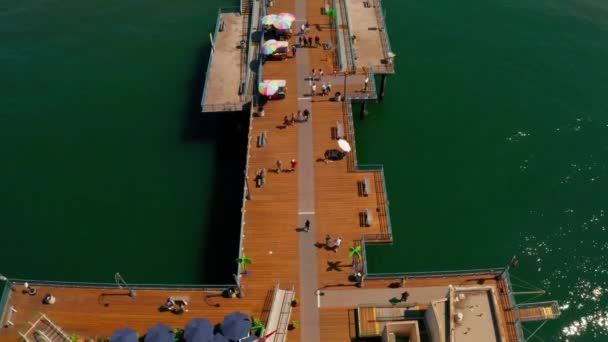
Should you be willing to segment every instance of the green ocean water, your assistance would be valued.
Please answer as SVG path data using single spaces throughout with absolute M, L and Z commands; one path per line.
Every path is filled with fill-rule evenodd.
M 558 299 L 564 311 L 560 320 L 550 322 L 530 341 L 608 341 L 607 259 L 608 237 L 606 214 L 608 199 L 608 67 L 608 3 L 603 1 L 512 1 L 503 0 L 463 2 L 446 1 L 432 2 L 384 0 L 392 48 L 396 56 L 397 74 L 387 80 L 386 101 L 369 107 L 368 117 L 355 123 L 359 163 L 384 163 L 395 243 L 392 247 L 368 247 L 368 264 L 372 272 L 418 271 L 464 269 L 504 266 L 514 254 L 518 256 L 521 265 L 511 272 L 516 289 L 523 290 L 524 281 L 547 290 L 549 294 L 534 301 Z M 532 331 L 538 325 L 525 325 L 526 330 Z M 517 296 L 521 303 L 532 296 Z
M 214 30 L 218 6 L 235 3 L 231 1 L 164 1 L 116 0 L 104 1 L 0 0 L 0 147 L 2 158 L 0 173 L 0 216 L 2 231 L 0 254 L 0 272 L 12 278 L 106 282 L 114 282 L 114 273 L 119 271 L 127 282 L 190 284 L 232 281 L 233 263 L 221 265 L 208 260 L 234 259 L 239 247 L 231 243 L 219 249 L 217 240 L 238 240 L 240 191 L 234 180 L 242 176 L 244 156 L 240 147 L 226 153 L 225 149 L 234 144 L 243 146 L 244 135 L 230 134 L 238 117 L 221 122 L 214 118 L 203 120 L 199 114 L 203 79 L 209 53 L 209 32 Z
M 357 147 L 360 163 L 384 163 L 396 243 L 391 247 L 369 247 L 369 266 L 373 272 L 425 271 L 502 266 L 516 253 L 521 265 L 512 272 L 516 286 L 527 282 L 550 291 L 543 299 L 560 299 L 564 312 L 560 320 L 548 323 L 537 335 L 545 341 L 608 341 L 606 226 L 608 139 L 608 68 L 608 5 L 598 0 L 525 2 L 521 1 L 427 2 L 384 0 L 392 47 L 397 56 L 397 75 L 389 77 L 385 102 L 370 106 L 368 118 L 357 122 Z M 3 162 L 0 171 L 0 215 L 1 221 L 0 273 L 15 278 L 112 282 L 117 271 L 130 283 L 192 283 L 229 281 L 234 270 L 217 261 L 231 260 L 238 251 L 223 242 L 238 239 L 240 193 L 244 139 L 242 117 L 201 119 L 197 112 L 208 53 L 208 34 L 214 27 L 218 6 L 234 5 L 236 1 L 104 1 L 0 0 L 0 147 Z

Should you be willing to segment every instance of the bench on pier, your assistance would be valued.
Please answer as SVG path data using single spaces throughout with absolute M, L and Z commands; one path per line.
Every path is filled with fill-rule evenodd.
M 265 185 L 266 170 L 265 168 L 263 169 L 258 169 L 256 172 L 255 183 L 257 188 L 259 188 Z
M 338 140 L 344 138 L 344 128 L 342 123 L 338 122 L 336 122 L 336 125 L 334 131 L 334 139 Z
M 171 296 L 170 298 L 173 302 L 177 303 L 181 303 L 179 302 L 186 304 L 187 306 L 190 300 L 189 296 Z
M 360 212 L 359 214 L 359 218 L 360 226 L 363 227 L 369 227 L 373 225 L 373 216 L 372 212 L 368 207 L 364 212 Z
M 364 179 L 358 182 L 359 196 L 366 197 L 372 192 L 369 178 L 364 178 Z
M 7 311 L 6 314 L 6 316 L 4 322 L 4 327 L 14 326 L 14 324 L 12 321 L 12 317 L 14 313 L 19 312 L 13 307 L 15 306 L 10 306 Z
M 267 131 L 263 131 L 258 137 L 257 142 L 257 146 L 258 148 L 265 147 L 267 143 Z

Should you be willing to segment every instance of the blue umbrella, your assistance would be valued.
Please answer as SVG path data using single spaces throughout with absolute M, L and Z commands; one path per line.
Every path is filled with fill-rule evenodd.
M 129 328 L 124 328 L 114 332 L 110 339 L 110 342 L 138 342 L 138 339 L 137 332 Z
M 208 319 L 192 319 L 186 326 L 184 332 L 184 337 L 187 342 L 213 342 L 213 335 L 214 327 Z
M 174 334 L 172 329 L 168 326 L 161 324 L 157 324 L 148 330 L 147 334 L 145 335 L 144 342 L 174 342 Z
M 230 340 L 237 341 L 243 338 L 248 336 L 252 325 L 250 318 L 246 315 L 242 313 L 238 312 L 234 312 L 229 315 L 225 316 L 224 320 L 221 325 L 221 330 L 223 335 Z
M 220 334 L 215 334 L 213 337 L 213 338 L 212 342 L 230 342 L 227 338 Z

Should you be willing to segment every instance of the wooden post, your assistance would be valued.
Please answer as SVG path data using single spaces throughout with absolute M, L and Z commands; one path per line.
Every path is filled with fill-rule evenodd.
M 360 114 L 360 118 L 364 119 L 367 114 L 366 106 L 366 102 L 362 102 L 361 107 Z
M 386 80 L 386 74 L 382 74 L 381 85 L 380 89 L 379 98 L 381 100 L 383 100 L 384 96 Z

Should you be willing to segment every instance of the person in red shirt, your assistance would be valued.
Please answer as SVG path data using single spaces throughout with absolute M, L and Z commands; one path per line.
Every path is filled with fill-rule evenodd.
M 295 170 L 295 169 L 298 163 L 296 159 L 292 159 L 291 162 L 291 166 L 292 170 L 296 171 Z

